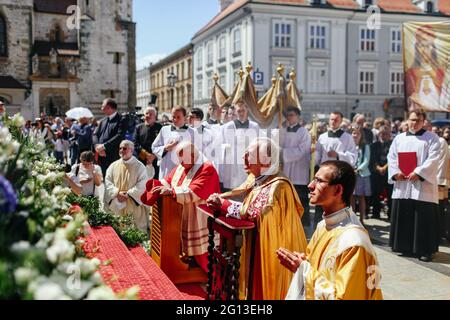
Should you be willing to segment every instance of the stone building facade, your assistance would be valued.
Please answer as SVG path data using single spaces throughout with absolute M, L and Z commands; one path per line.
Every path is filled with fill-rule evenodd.
M 190 44 L 175 52 L 169 56 L 154 64 L 150 65 L 151 94 L 157 97 L 156 105 L 158 106 L 160 112 L 170 112 L 171 108 L 178 105 L 181 105 L 189 109 L 193 107 L 192 96 L 192 45 Z
M 0 99 L 6 100 L 10 114 L 19 111 L 27 118 L 38 117 L 42 112 L 51 115 L 63 115 L 70 107 L 89 106 L 96 115 L 101 113 L 100 108 L 102 100 L 109 97 L 116 99 L 122 111 L 136 106 L 135 55 L 135 24 L 132 20 L 132 0 L 0 0 L 0 51 L 4 51 L 0 55 Z M 2 50 L 2 39 L 6 39 L 6 50 Z

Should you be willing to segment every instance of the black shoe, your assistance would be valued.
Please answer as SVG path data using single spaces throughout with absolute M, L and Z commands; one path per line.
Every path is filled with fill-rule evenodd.
M 431 262 L 432 260 L 432 256 L 428 255 L 423 255 L 425 256 L 421 256 L 419 259 L 420 261 L 427 262 Z

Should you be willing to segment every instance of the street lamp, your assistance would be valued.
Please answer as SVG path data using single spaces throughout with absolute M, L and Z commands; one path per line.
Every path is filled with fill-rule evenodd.
M 169 87 L 171 88 L 171 108 L 175 107 L 174 106 L 174 88 L 176 83 L 177 77 L 172 71 L 167 77 Z

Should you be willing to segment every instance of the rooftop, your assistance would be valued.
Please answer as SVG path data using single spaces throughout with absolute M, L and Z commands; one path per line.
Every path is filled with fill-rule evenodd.
M 321 8 L 332 8 L 352 10 L 363 10 L 356 0 L 327 0 L 325 5 L 313 5 L 307 0 L 235 0 L 234 2 L 214 17 L 192 37 L 195 38 L 203 33 L 233 13 L 244 7 L 246 4 L 258 4 L 285 5 L 296 6 L 303 6 Z M 412 0 L 378 0 L 377 5 L 381 8 L 382 12 L 419 14 L 417 13 L 424 13 L 418 6 L 414 5 Z M 450 15 L 450 0 L 439 0 L 439 13 L 446 15 Z

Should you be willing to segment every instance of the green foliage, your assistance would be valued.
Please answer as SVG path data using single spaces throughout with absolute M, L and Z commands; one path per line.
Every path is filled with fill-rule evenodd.
M 13 280 L 13 276 L 9 265 L 6 261 L 0 260 L 0 300 L 13 299 L 15 298 L 15 284 Z
M 88 222 L 92 227 L 111 226 L 116 232 L 123 242 L 129 247 L 134 247 L 149 240 L 147 234 L 137 229 L 134 224 L 134 219 L 132 214 L 120 217 L 103 211 L 100 208 L 100 204 L 98 198 L 93 197 L 79 196 L 73 194 L 68 197 L 69 204 L 80 206 L 88 217 Z

